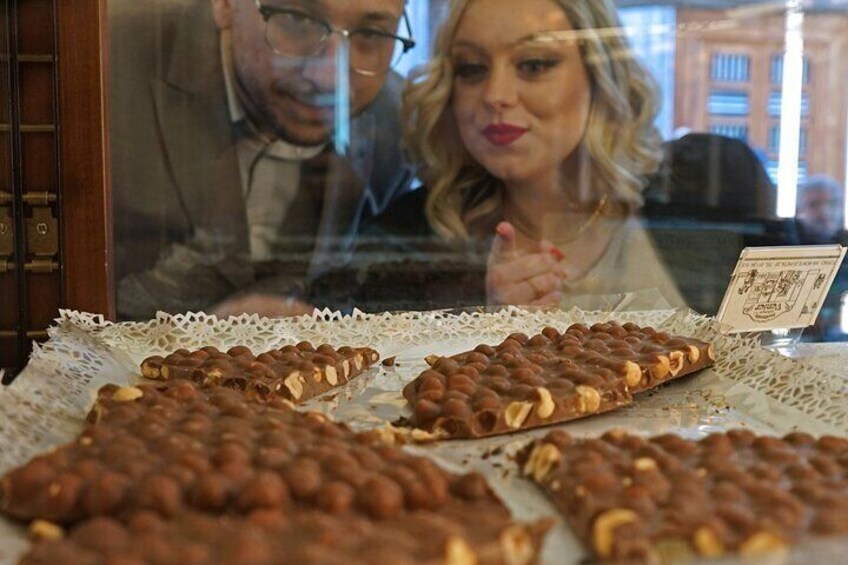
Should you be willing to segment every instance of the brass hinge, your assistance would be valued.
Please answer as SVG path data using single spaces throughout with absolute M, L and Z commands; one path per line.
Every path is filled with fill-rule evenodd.
M 34 256 L 33 260 L 25 264 L 25 271 L 36 273 L 51 273 L 58 270 L 59 266 L 56 260 L 59 253 L 58 221 L 54 215 L 50 202 L 55 201 L 55 195 L 43 192 L 41 193 L 29 193 L 24 195 L 24 200 L 32 206 L 32 216 L 26 220 L 27 228 L 26 240 L 28 254 Z
M 57 194 L 43 191 L 41 192 L 26 192 L 22 197 L 24 202 L 32 206 L 47 206 L 57 200 Z
M 0 274 L 4 274 L 15 270 L 17 265 L 8 258 L 4 257 L 0 257 Z
M 52 273 L 60 269 L 60 267 L 58 262 L 51 259 L 37 258 L 29 262 L 25 263 L 25 271 L 38 274 L 43 274 Z
M 46 339 L 50 336 L 46 330 L 34 330 L 32 331 L 27 331 L 25 334 L 28 339 L 35 340 L 41 340 Z M 21 333 L 14 331 L 2 330 L 0 333 L 0 339 L 15 339 L 19 337 Z

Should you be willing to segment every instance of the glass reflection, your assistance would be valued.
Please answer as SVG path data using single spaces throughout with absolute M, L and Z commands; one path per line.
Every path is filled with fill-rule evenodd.
M 716 311 L 743 246 L 812 243 L 800 192 L 807 181 L 826 175 L 839 187 L 833 200 L 844 204 L 848 86 L 838 68 L 847 55 L 848 9 L 830 2 L 782 3 L 721 2 L 675 3 L 537 0 L 533 11 L 495 0 L 483 20 L 474 14 L 483 0 L 268 2 L 264 19 L 254 0 L 178 1 L 179 9 L 132 7 L 128 1 L 112 2 L 113 148 L 120 307 L 122 317 L 147 318 L 159 310 L 286 315 L 323 307 L 366 310 L 419 309 L 501 303 L 596 307 L 686 305 L 709 315 Z M 339 67 L 340 36 L 330 31 L 374 29 L 379 38 L 413 38 L 417 45 L 389 73 L 363 73 L 353 48 L 350 64 Z M 277 36 L 269 46 L 266 21 L 285 13 L 284 38 L 305 21 L 327 43 L 312 57 L 295 57 Z M 348 132 L 337 123 L 347 109 L 352 117 Z M 349 97 L 338 88 L 349 80 Z M 526 34 L 506 39 L 518 27 Z

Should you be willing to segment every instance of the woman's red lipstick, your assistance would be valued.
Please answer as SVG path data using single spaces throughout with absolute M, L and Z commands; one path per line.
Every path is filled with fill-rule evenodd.
M 523 136 L 528 130 L 528 128 L 503 123 L 490 125 L 483 130 L 484 136 L 493 144 L 499 146 L 506 146 L 511 144 Z

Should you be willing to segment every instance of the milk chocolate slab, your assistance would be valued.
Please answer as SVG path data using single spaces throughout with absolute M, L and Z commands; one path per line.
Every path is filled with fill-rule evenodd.
M 484 437 L 567 421 L 609 411 L 632 402 L 634 394 L 711 365 L 715 359 L 710 345 L 693 339 L 676 337 L 632 324 L 604 323 L 588 327 L 582 324 L 571 325 L 563 334 L 550 326 L 532 338 L 520 333 L 512 334 L 498 346 L 480 345 L 472 351 L 432 360 L 432 366 L 404 388 L 403 393 L 412 408 L 411 426 L 452 438 Z
M 459 503 L 438 514 L 422 511 L 410 513 L 389 522 L 376 522 L 360 515 L 339 516 L 308 510 L 285 514 L 277 510 L 261 510 L 244 517 L 222 517 L 192 513 L 168 520 L 149 514 L 137 514 L 124 523 L 110 518 L 95 518 L 78 526 L 67 537 L 40 540 L 23 559 L 22 565 L 69 563 L 97 564 L 114 563 L 144 563 L 152 565 L 195 564 L 271 565 L 284 563 L 377 565 L 463 563 L 495 564 L 512 563 L 519 565 L 535 562 L 543 531 L 538 527 L 515 526 L 502 506 L 485 515 Z
M 828 436 L 816 439 L 806 433 L 793 433 L 781 438 L 756 435 L 746 430 L 734 430 L 693 441 L 669 434 L 647 439 L 614 430 L 597 439 L 576 439 L 558 429 L 519 452 L 517 460 L 523 474 L 542 487 L 589 551 L 602 560 L 637 562 L 682 561 L 694 556 L 713 557 L 735 554 L 754 557 L 781 550 L 799 541 L 820 536 L 848 534 L 848 439 Z
M 158 380 L 189 379 L 205 386 L 222 386 L 246 391 L 249 395 L 261 398 L 276 396 L 298 403 L 304 402 L 350 380 L 365 371 L 379 360 L 378 352 L 370 348 L 333 347 L 326 344 L 320 345 L 317 349 L 309 342 L 304 341 L 295 345 L 290 345 L 255 356 L 249 348 L 242 346 L 233 347 L 224 353 L 211 345 L 192 352 L 183 348 L 165 357 L 153 356 L 142 361 L 141 372 L 146 378 Z
M 451 551 L 481 552 L 492 544 L 498 548 L 502 534 L 524 554 L 534 557 L 545 525 L 523 526 L 510 522 L 508 512 L 480 474 L 453 475 L 430 461 L 381 440 L 381 434 L 356 433 L 315 413 L 300 413 L 280 399 L 265 402 L 248 398 L 245 392 L 221 387 L 206 388 L 188 380 L 123 388 L 104 386 L 90 416 L 89 425 L 77 440 L 8 473 L 0 482 L 0 511 L 18 520 L 39 520 L 70 527 L 104 516 L 125 525 L 140 512 L 179 524 L 182 516 L 200 513 L 233 518 L 271 512 L 293 520 L 305 514 L 325 516 L 327 521 L 397 524 L 419 516 L 418 528 L 429 521 L 470 524 Z M 355 559 L 362 548 L 349 549 Z M 71 551 L 61 543 L 55 551 Z M 210 551 L 219 551 L 213 539 Z

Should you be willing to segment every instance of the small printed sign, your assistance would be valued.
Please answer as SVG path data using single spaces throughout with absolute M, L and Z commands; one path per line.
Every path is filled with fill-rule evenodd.
M 846 253 L 846 248 L 838 245 L 817 246 L 749 247 L 742 251 L 717 316 L 718 322 L 730 328 L 729 333 L 749 332 L 808 327 L 814 323 Z

